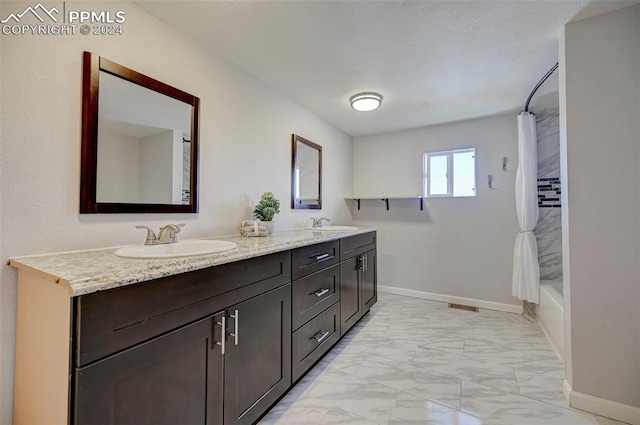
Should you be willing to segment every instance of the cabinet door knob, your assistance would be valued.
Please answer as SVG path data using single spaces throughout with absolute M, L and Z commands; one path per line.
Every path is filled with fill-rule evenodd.
M 318 297 L 320 297 L 330 291 L 328 288 L 323 288 L 325 289 L 319 289 L 313 293 Z
M 330 331 L 324 332 L 323 333 L 320 329 L 317 334 L 312 337 L 311 339 L 315 339 L 317 342 L 319 344 L 330 335 Z
M 226 317 L 223 315 L 220 322 L 216 322 L 216 324 L 221 326 L 222 330 L 221 331 L 221 341 L 215 343 L 220 346 L 221 346 L 221 354 L 224 355 L 226 350 Z
M 315 260 L 318 261 L 325 259 L 331 256 L 330 255 L 329 253 L 326 253 L 321 255 L 315 256 Z
M 239 313 L 237 309 L 236 309 L 234 314 L 233 314 L 229 317 L 234 318 L 234 333 L 229 334 L 234 337 L 234 344 L 238 346 L 239 336 Z

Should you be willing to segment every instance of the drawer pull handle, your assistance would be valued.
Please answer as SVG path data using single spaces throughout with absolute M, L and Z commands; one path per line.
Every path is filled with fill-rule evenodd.
M 369 270 L 368 269 L 368 255 L 366 254 L 362 254 L 364 255 L 359 256 L 357 260 L 358 262 L 357 268 L 360 270 L 365 271 Z
M 315 339 L 317 342 L 319 344 L 330 335 L 330 333 L 329 331 L 325 332 L 320 331 L 310 339 Z
M 217 345 L 221 346 L 221 354 L 224 355 L 226 350 L 226 317 L 222 315 L 221 322 L 217 322 L 216 324 L 221 326 L 222 329 L 221 334 L 221 340 L 220 342 L 216 342 L 216 346 Z
M 319 289 L 313 293 L 318 297 L 320 297 L 330 291 L 330 289 L 326 288 L 324 289 Z
M 238 346 L 239 334 L 239 313 L 237 309 L 236 309 L 234 314 L 230 315 L 230 317 L 234 319 L 234 333 L 229 334 L 234 337 L 234 344 Z
M 329 253 L 328 253 L 324 253 L 326 254 L 319 255 L 315 257 L 315 260 L 318 261 L 325 259 L 331 256 L 330 255 Z

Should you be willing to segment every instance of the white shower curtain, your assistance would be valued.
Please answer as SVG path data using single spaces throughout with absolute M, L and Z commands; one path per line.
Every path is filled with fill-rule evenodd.
M 516 209 L 521 230 L 515 240 L 512 288 L 512 294 L 520 299 L 533 303 L 539 303 L 539 267 L 536 237 L 533 231 L 537 223 L 539 215 L 537 192 L 537 142 L 535 116 L 527 112 L 522 112 L 518 117 L 518 153 L 519 157 L 515 183 Z

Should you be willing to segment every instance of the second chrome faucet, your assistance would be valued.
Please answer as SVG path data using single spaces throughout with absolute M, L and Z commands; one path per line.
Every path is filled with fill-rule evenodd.
M 143 229 L 147 230 L 147 236 L 145 241 L 145 245 L 152 245 L 174 243 L 178 242 L 177 234 L 180 233 L 180 229 L 186 225 L 181 223 L 182 224 L 169 224 L 161 227 L 156 237 L 155 233 L 152 229 L 147 226 L 141 225 L 134 226 L 139 229 Z
M 322 227 L 322 221 L 325 221 L 330 222 L 330 219 L 322 217 L 321 218 L 317 218 L 311 217 L 312 221 L 312 228 L 317 228 Z

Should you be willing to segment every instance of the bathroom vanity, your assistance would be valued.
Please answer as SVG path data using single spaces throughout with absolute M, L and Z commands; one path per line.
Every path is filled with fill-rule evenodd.
M 376 229 L 364 228 L 346 232 L 286 231 L 267 238 L 224 238 L 238 243 L 238 249 L 219 254 L 152 260 L 116 258 L 114 248 L 14 258 L 9 263 L 19 269 L 14 423 L 96 424 L 101 423 L 158 424 L 253 424 L 367 312 L 376 301 Z

